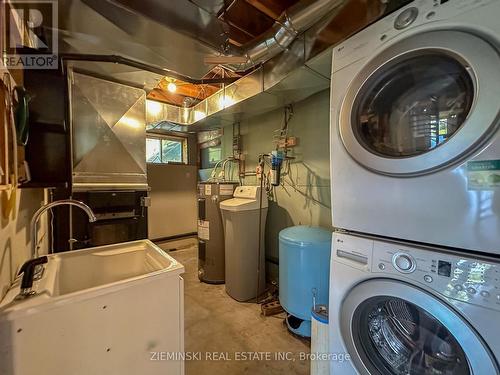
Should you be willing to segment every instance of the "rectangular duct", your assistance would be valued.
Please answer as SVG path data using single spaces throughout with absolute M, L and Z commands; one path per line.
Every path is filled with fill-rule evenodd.
M 147 122 L 152 123 L 162 119 L 167 123 L 173 123 L 183 126 L 185 130 L 196 130 L 224 125 L 279 108 L 290 103 L 301 101 L 316 93 L 329 88 L 330 84 L 329 73 L 331 62 L 332 47 L 307 61 L 304 55 L 307 45 L 306 40 L 302 38 L 297 38 L 288 50 L 235 82 L 225 86 L 220 90 L 193 107 L 183 108 L 164 103 L 158 103 L 159 109 L 155 116 L 147 115 Z

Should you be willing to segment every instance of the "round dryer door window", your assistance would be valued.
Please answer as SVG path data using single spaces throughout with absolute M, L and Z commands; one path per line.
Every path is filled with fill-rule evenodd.
M 464 66 L 453 58 L 446 55 L 428 54 L 403 60 L 384 72 L 374 76 L 357 98 L 354 108 L 352 120 L 355 134 L 362 145 L 373 153 L 388 157 L 406 157 L 420 155 L 442 145 L 459 130 L 464 123 L 470 111 L 474 96 L 474 85 L 472 77 Z
M 345 298 L 340 313 L 340 332 L 352 361 L 360 375 L 458 375 L 499 374 L 497 365 L 488 347 L 470 324 L 465 320 L 449 305 L 442 300 L 416 286 L 399 281 L 384 279 L 374 279 L 362 282 L 353 288 Z
M 348 152 L 358 163 L 378 173 L 399 176 L 425 174 L 454 165 L 476 151 L 489 140 L 499 127 L 500 104 L 497 99 L 500 94 L 500 57 L 498 51 L 484 39 L 469 33 L 457 31 L 434 31 L 415 35 L 387 47 L 364 66 L 350 84 L 343 102 L 339 119 L 340 136 Z

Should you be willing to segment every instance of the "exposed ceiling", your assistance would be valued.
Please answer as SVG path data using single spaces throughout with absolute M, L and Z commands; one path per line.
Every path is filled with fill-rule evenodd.
M 158 83 L 148 94 L 148 99 L 155 100 L 181 107 L 191 107 L 220 90 L 224 86 L 221 84 L 193 84 L 177 79 L 165 76 Z M 217 78 L 231 77 L 240 78 L 239 74 L 227 70 L 222 67 L 218 66 L 212 69 L 203 77 L 208 79 Z M 173 92 L 169 90 L 169 84 L 173 84 L 175 88 Z
M 153 20 L 116 3 L 105 0 L 60 0 L 58 4 L 59 23 L 58 27 L 59 53 L 118 55 L 154 66 L 170 69 L 195 78 L 199 78 L 206 74 L 213 66 L 205 66 L 204 57 L 208 54 L 217 53 L 219 49 L 203 40 L 198 34 L 215 41 L 216 36 L 223 44 L 224 38 L 220 36 L 220 26 L 212 24 L 212 18 L 207 14 L 202 14 L 205 23 L 195 17 L 201 10 L 186 0 L 174 0 L 160 1 L 164 4 L 174 4 L 181 14 L 185 13 L 184 18 L 167 17 L 170 24 L 162 23 Z M 196 33 L 189 33 L 181 27 L 190 28 L 198 24 Z M 181 4 L 188 4 L 192 5 L 191 13 L 186 13 Z M 165 13 L 162 5 L 155 8 L 153 4 L 151 9 L 157 9 L 159 13 Z M 189 22 L 185 20 L 186 14 L 195 18 Z M 137 2 L 146 8 L 148 0 Z
M 300 14 L 296 22 L 304 27 L 296 31 L 293 24 L 285 26 L 284 32 L 291 34 L 286 38 L 294 43 L 279 46 L 273 50 L 283 56 L 263 55 L 261 62 L 269 60 L 265 71 L 267 75 L 283 76 L 312 58 L 409 0 L 140 0 L 63 0 L 58 3 L 60 53 L 107 55 L 118 55 L 157 67 L 171 69 L 193 78 L 238 77 L 259 65 L 243 64 L 245 68 L 240 74 L 218 66 L 204 64 L 204 57 L 222 55 L 245 56 L 246 48 L 277 42 L 273 33 L 290 20 L 290 16 Z M 209 83 L 193 84 L 196 79 L 183 80 L 173 76 L 158 74 L 144 75 L 135 68 L 123 68 L 118 71 L 109 64 L 91 69 L 104 76 L 111 71 L 113 78 L 126 81 L 131 79 L 139 85 L 143 84 L 148 93 L 148 98 L 179 107 L 193 107 L 221 89 L 222 85 Z M 176 87 L 175 92 L 169 91 L 168 86 L 173 83 Z M 329 9 L 333 12 L 323 14 L 317 9 Z M 309 20 L 305 22 L 306 12 Z
M 191 36 L 214 47 L 214 54 L 242 54 L 246 47 L 259 41 L 263 35 L 268 34 L 279 24 L 287 20 L 290 7 L 314 5 L 315 0 L 180 0 L 176 1 L 144 0 L 140 3 L 132 0 L 106 0 L 102 3 L 118 4 L 132 12 Z M 346 0 L 337 2 L 340 6 L 335 17 L 327 19 L 313 31 L 314 39 L 318 41 L 310 46 L 315 54 L 336 43 L 381 15 L 385 6 L 381 0 Z M 147 98 L 182 107 L 191 107 L 218 91 L 223 85 L 195 85 L 165 77 L 149 94 Z M 237 77 L 241 75 L 220 67 L 213 67 L 204 77 L 232 75 Z M 168 83 L 177 85 L 174 93 L 167 89 Z M 82 0 L 96 8 L 95 0 Z M 206 32 L 202 34 L 200 28 L 204 24 Z M 108 18 L 113 19 L 107 7 Z M 183 21 L 182 25 L 176 18 L 180 17 Z M 324 15 L 315 16 L 319 21 Z M 219 51 L 215 51 L 219 42 Z M 171 3 L 177 4 L 174 8 Z
M 109 7 L 109 3 L 117 5 L 147 17 L 160 24 L 172 26 L 176 30 L 190 34 L 221 52 L 232 52 L 231 47 L 240 47 L 252 41 L 270 29 L 286 9 L 301 1 L 299 0 L 179 0 L 175 1 L 149 0 L 136 1 L 132 0 L 82 0 L 96 9 L 104 9 Z M 301 0 L 306 3 L 311 0 Z M 172 15 L 177 16 L 173 20 Z
M 239 48 L 244 50 L 247 45 L 254 42 L 271 29 L 278 22 L 282 22 L 284 13 L 291 7 L 302 1 L 296 0 L 222 0 L 218 1 L 202 0 L 188 0 L 194 5 L 205 11 L 223 22 L 228 43 L 235 49 Z M 337 43 L 361 28 L 372 22 L 383 14 L 386 4 L 378 0 L 346 0 L 344 4 L 333 18 L 328 18 L 313 31 L 314 36 L 310 54 L 312 56 Z M 171 93 L 166 90 L 166 84 L 173 81 L 167 79 L 149 94 L 148 98 L 179 106 L 192 106 L 216 92 L 223 85 L 205 85 L 201 86 L 180 84 L 178 89 L 175 93 Z M 221 67 L 216 67 L 204 77 L 212 76 L 214 71 L 220 74 L 237 76 L 239 75 Z M 310 0 L 302 0 L 303 4 L 314 3 Z M 193 99 L 187 102 L 186 98 Z
M 287 8 L 297 3 L 299 0 L 226 0 L 216 14 L 218 18 L 225 22 L 228 26 L 227 34 L 229 43 L 236 47 L 241 47 L 251 42 L 269 30 Z
M 379 1 L 367 0 L 347 0 L 335 14 L 321 20 L 301 34 L 280 54 L 276 55 L 255 70 L 189 109 L 180 109 L 167 104 L 158 107 L 157 116 L 148 119 L 156 129 L 193 131 L 226 125 L 303 100 L 317 92 L 327 89 L 330 85 L 330 76 L 333 47 L 344 39 L 375 21 L 386 13 L 386 4 Z

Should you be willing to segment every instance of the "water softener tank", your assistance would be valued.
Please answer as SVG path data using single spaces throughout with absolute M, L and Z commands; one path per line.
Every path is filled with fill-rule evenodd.
M 282 230 L 279 235 L 279 287 L 280 303 L 288 314 L 287 321 L 288 328 L 294 333 L 306 337 L 311 337 L 311 311 L 314 305 L 322 304 L 328 306 L 331 240 L 332 234 L 329 230 L 320 227 L 302 226 L 294 226 Z

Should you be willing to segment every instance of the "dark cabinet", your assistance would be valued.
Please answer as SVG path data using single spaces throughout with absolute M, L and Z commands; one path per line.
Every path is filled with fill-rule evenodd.
M 25 157 L 28 164 L 32 180 L 21 187 L 51 187 L 68 186 L 71 178 L 70 158 L 69 127 L 66 120 L 66 97 L 67 87 L 65 75 L 60 70 L 26 70 L 24 76 L 24 85 L 29 96 L 29 136 L 25 152 Z

